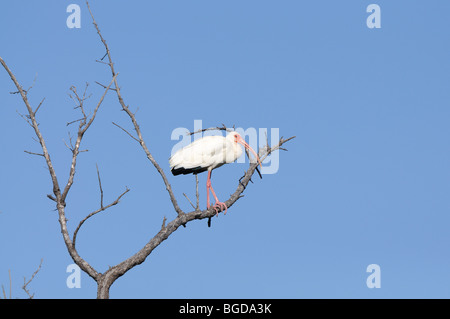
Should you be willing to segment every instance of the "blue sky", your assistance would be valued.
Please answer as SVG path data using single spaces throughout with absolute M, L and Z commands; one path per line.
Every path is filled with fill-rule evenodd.
M 192 130 L 195 120 L 202 120 L 203 128 L 223 124 L 245 128 L 276 128 L 283 137 L 298 136 L 286 145 L 289 151 L 280 153 L 278 173 L 255 177 L 240 200 L 208 228 L 205 220 L 193 222 L 178 230 L 152 253 L 145 262 L 118 279 L 111 288 L 111 298 L 450 298 L 449 180 L 450 52 L 448 21 L 449 1 L 171 1 L 96 1 L 90 6 L 110 47 L 125 101 L 135 111 L 148 147 L 167 174 L 182 209 L 189 211 L 190 205 L 181 193 L 195 197 L 195 179 L 191 176 L 171 176 L 167 159 L 175 143 L 170 134 L 180 126 Z M 65 124 L 80 117 L 67 93 L 73 84 L 81 91 L 87 81 L 92 95 L 89 107 L 93 108 L 103 90 L 94 82 L 109 83 L 111 73 L 104 65 L 94 62 L 105 54 L 83 1 L 7 1 L 0 14 L 0 54 L 26 89 L 38 75 L 29 97 L 34 106 L 46 99 L 37 116 L 61 184 L 68 176 L 71 154 L 63 144 L 77 128 Z M 80 255 L 100 272 L 134 254 L 160 229 L 164 215 L 170 220 L 176 216 L 160 177 L 136 143 L 110 122 L 132 127 L 113 94 L 108 94 L 82 145 L 90 151 L 80 154 L 75 182 L 67 200 L 68 227 L 72 233 L 79 221 L 100 205 L 95 164 L 99 165 L 106 202 L 113 201 L 127 186 L 131 189 L 119 205 L 90 219 L 78 234 L 77 245 Z M 37 298 L 95 298 L 96 283 L 83 272 L 80 288 L 68 289 L 66 267 L 73 263 L 64 246 L 53 202 L 45 196 L 53 191 L 43 159 L 22 151 L 40 151 L 32 130 L 16 112 L 25 113 L 23 104 L 6 72 L 0 69 L 0 283 L 9 287 L 8 268 L 12 271 L 13 297 L 27 297 L 21 289 L 24 275 L 29 278 L 43 257 L 43 267 L 30 286 Z M 226 200 L 249 163 L 234 163 L 214 171 L 212 184 L 220 199 Z M 68 29 L 66 7 L 72 3 L 81 5 L 81 29 Z M 381 7 L 381 29 L 368 29 L 366 7 L 373 2 Z M 381 288 L 368 289 L 366 267 L 372 263 L 381 266 Z M 200 204 L 205 207 L 205 174 L 200 175 Z

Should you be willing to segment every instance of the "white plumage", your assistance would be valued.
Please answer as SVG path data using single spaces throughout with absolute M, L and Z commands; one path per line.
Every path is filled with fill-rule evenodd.
M 213 206 L 216 211 L 225 209 L 225 214 L 227 209 L 226 205 L 219 201 L 212 188 L 210 179 L 212 170 L 225 164 L 233 162 L 241 156 L 243 151 L 241 145 L 247 148 L 254 154 L 260 165 L 261 165 L 258 155 L 256 153 L 237 132 L 231 132 L 226 137 L 218 136 L 207 136 L 197 140 L 177 151 L 170 157 L 169 162 L 173 175 L 186 174 L 197 174 L 208 170 L 207 187 L 207 208 L 210 208 L 209 197 L 209 191 L 210 189 L 216 201 L 215 205 Z
M 194 173 L 195 174 L 205 171 L 209 168 L 213 169 L 222 166 L 223 164 L 233 162 L 242 155 L 242 147 L 235 142 L 234 141 L 236 133 L 231 133 L 226 136 L 228 137 L 216 136 L 207 136 L 197 140 L 181 149 L 170 157 L 169 162 L 174 175 Z

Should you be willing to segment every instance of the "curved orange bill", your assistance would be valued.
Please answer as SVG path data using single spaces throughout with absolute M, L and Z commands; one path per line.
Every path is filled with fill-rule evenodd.
M 244 146 L 244 147 L 252 152 L 256 158 L 261 168 L 262 168 L 262 163 L 261 165 L 260 159 L 256 152 L 248 145 L 250 144 L 247 144 L 243 138 L 239 136 L 238 140 L 237 141 Z

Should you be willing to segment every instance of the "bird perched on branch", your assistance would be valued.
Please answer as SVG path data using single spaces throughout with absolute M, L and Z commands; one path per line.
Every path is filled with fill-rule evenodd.
M 199 139 L 184 147 L 176 152 L 170 157 L 169 162 L 171 169 L 173 175 L 187 174 L 191 173 L 195 175 L 203 172 L 208 171 L 208 175 L 206 184 L 207 190 L 207 210 L 210 206 L 209 192 L 210 190 L 216 202 L 213 207 L 218 215 L 219 210 L 224 210 L 225 215 L 227 211 L 227 207 L 224 202 L 220 202 L 211 185 L 211 174 L 212 170 L 228 163 L 232 163 L 241 156 L 243 151 L 241 145 L 253 153 L 261 167 L 261 163 L 258 155 L 245 141 L 237 132 L 230 132 L 226 137 L 220 136 L 207 136 Z

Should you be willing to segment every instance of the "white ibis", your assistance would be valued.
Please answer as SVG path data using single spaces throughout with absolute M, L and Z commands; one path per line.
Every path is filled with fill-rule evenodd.
M 226 137 L 220 136 L 207 136 L 199 139 L 184 147 L 171 156 L 169 160 L 171 171 L 173 175 L 187 174 L 191 173 L 195 175 L 208 170 L 208 175 L 206 184 L 207 190 L 207 209 L 210 209 L 209 191 L 210 189 L 216 201 L 213 207 L 218 215 L 218 210 L 225 210 L 224 215 L 227 211 L 227 207 L 224 202 L 220 202 L 211 185 L 211 174 L 212 170 L 225 164 L 233 162 L 242 155 L 242 148 L 238 143 L 242 145 L 254 154 L 260 166 L 262 165 L 257 154 L 245 141 L 237 132 L 231 132 Z

